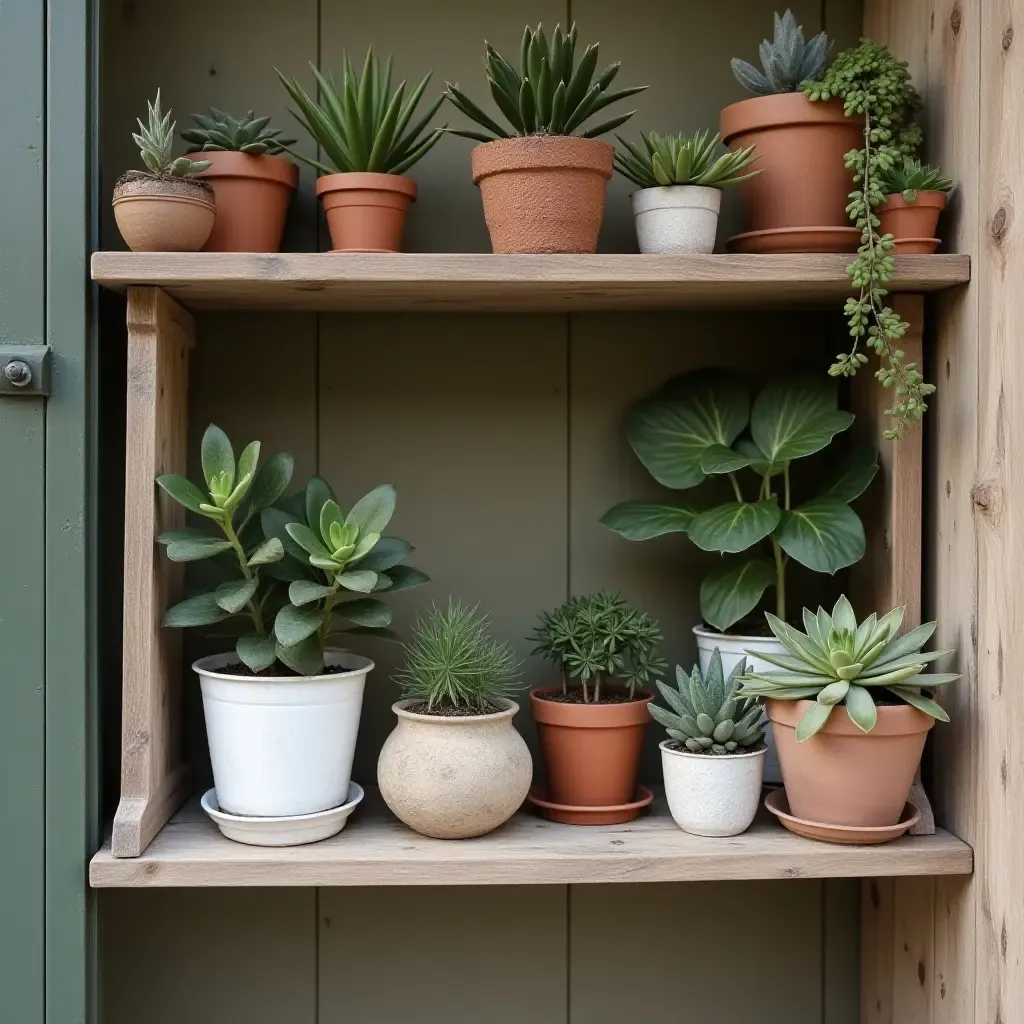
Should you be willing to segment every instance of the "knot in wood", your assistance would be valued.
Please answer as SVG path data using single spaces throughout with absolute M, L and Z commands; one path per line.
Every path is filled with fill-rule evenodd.
M 991 235 L 993 239 L 997 244 L 1001 244 L 1008 230 L 1009 215 L 1005 206 L 1001 206 L 996 212 L 992 220 L 990 228 Z
M 1002 36 L 1001 44 L 1004 51 L 1007 51 L 1010 47 L 1012 43 L 1014 35 L 1012 24 L 1006 28 Z
M 959 2 L 954 4 L 950 15 L 949 24 L 954 36 L 958 34 L 961 28 L 962 22 L 962 10 Z
M 971 499 L 981 515 L 990 520 L 996 520 L 1001 509 L 1001 489 L 997 483 L 987 481 L 975 485 L 971 492 Z

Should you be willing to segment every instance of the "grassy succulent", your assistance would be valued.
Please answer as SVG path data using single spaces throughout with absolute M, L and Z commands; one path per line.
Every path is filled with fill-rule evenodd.
M 898 636 L 905 608 L 895 608 L 879 619 L 874 613 L 859 624 L 845 595 L 838 600 L 830 616 L 820 607 L 816 614 L 805 608 L 803 614 L 805 633 L 767 613 L 769 627 L 788 653 L 784 656 L 758 652 L 757 656 L 779 667 L 774 671 L 745 674 L 741 696 L 786 700 L 814 698 L 812 704 L 799 721 L 795 736 L 803 742 L 824 727 L 836 705 L 843 703 L 852 722 L 864 732 L 869 732 L 877 722 L 877 710 L 872 693 L 882 690 L 938 720 L 949 721 L 944 710 L 926 692 L 961 678 L 957 673 L 924 673 L 926 663 L 955 652 L 948 650 L 921 652 L 921 648 L 934 633 L 935 621 L 921 625 L 902 636 Z
M 584 124 L 599 111 L 616 102 L 643 91 L 645 86 L 608 91 L 621 66 L 615 62 L 597 73 L 598 44 L 589 45 L 577 62 L 576 55 L 577 30 L 574 24 L 566 34 L 558 24 L 548 41 L 542 25 L 535 29 L 526 28 L 522 39 L 518 70 L 489 44 L 485 43 L 485 68 L 491 96 L 509 127 L 505 128 L 462 92 L 457 84 L 446 83 L 446 95 L 457 108 L 484 130 L 448 129 L 451 133 L 484 143 L 503 138 L 532 135 L 572 135 L 578 133 L 587 138 L 593 138 L 613 130 L 631 117 L 636 111 L 621 114 L 583 131 Z
M 489 617 L 450 599 L 447 608 L 433 607 L 414 624 L 412 641 L 405 646 L 406 664 L 394 677 L 400 686 L 403 698 L 425 702 L 428 710 L 442 709 L 461 710 L 487 713 L 518 688 L 521 664 L 508 644 L 493 639 L 489 633 Z
M 296 79 L 277 73 L 298 111 L 291 111 L 313 138 L 330 164 L 325 164 L 293 152 L 293 156 L 328 174 L 342 172 L 372 172 L 402 174 L 425 156 L 441 137 L 442 128 L 427 129 L 445 98 L 441 95 L 429 103 L 422 117 L 412 121 L 432 74 L 428 73 L 407 96 L 405 80 L 391 93 L 392 61 L 390 56 L 382 64 L 370 48 L 367 52 L 360 74 L 356 72 L 347 55 L 343 56 L 343 66 L 340 87 L 331 75 L 324 75 L 314 65 L 310 65 L 321 96 L 319 103 L 308 95 Z
M 922 164 L 911 156 L 903 155 L 890 167 L 880 170 L 878 177 L 880 186 L 884 195 L 901 194 L 906 202 L 913 204 L 916 200 L 918 191 L 934 191 L 949 192 L 953 187 L 953 181 L 943 177 L 940 169 Z
M 255 156 L 264 155 L 278 155 L 297 140 L 279 138 L 281 129 L 269 129 L 270 117 L 255 117 L 253 110 L 249 110 L 244 117 L 237 119 L 217 108 L 211 106 L 207 115 L 193 114 L 192 118 L 197 127 L 181 132 L 181 138 L 189 144 L 189 152 L 214 151 L 233 151 Z
M 209 161 L 194 161 L 184 157 L 173 158 L 172 153 L 175 125 L 171 120 L 171 110 L 164 114 L 161 109 L 160 89 L 158 89 L 155 100 L 148 103 L 148 119 L 145 125 L 138 118 L 139 132 L 132 136 L 139 149 L 146 171 L 135 173 L 184 178 L 197 174 L 211 166 Z
M 756 158 L 753 146 L 738 150 L 719 153 L 720 135 L 716 134 L 709 140 L 707 131 L 698 132 L 691 136 L 679 135 L 660 135 L 652 131 L 641 135 L 643 150 L 617 135 L 619 142 L 627 152 L 617 151 L 615 155 L 615 165 L 619 172 L 643 189 L 661 186 L 684 185 L 699 185 L 720 188 L 740 182 L 759 173 L 759 169 L 742 173 Z
M 789 9 L 782 15 L 774 14 L 774 39 L 762 41 L 759 50 L 762 71 L 740 58 L 733 58 L 730 66 L 738 82 L 751 93 L 761 96 L 796 91 L 805 80 L 818 77 L 827 65 L 831 45 L 824 31 L 805 42 L 803 29 Z
M 756 698 L 737 695 L 746 666 L 746 659 L 740 660 L 726 680 L 720 650 L 716 647 L 710 660 L 707 678 L 702 676 L 699 665 L 694 666 L 691 675 L 687 676 L 680 666 L 676 667 L 676 688 L 658 681 L 657 685 L 670 710 L 650 703 L 648 709 L 653 718 L 667 729 L 669 737 L 685 747 L 689 752 L 719 754 L 754 751 L 762 746 L 764 735 L 764 718 L 760 702 Z

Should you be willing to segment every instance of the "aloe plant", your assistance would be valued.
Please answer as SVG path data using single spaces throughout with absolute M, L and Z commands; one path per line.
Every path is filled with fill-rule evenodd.
M 824 31 L 805 42 L 802 26 L 798 24 L 791 11 L 787 9 L 784 15 L 774 14 L 774 41 L 763 40 L 759 49 L 762 71 L 742 59 L 733 58 L 730 66 L 738 82 L 751 93 L 760 96 L 797 91 L 804 81 L 819 77 L 827 66 L 831 45 Z
M 878 178 L 879 185 L 884 196 L 900 194 L 906 202 L 913 204 L 916 200 L 918 191 L 934 191 L 949 192 L 954 184 L 952 180 L 943 177 L 940 169 L 922 164 L 911 156 L 903 155 L 895 161 L 891 167 L 879 169 Z
M 290 150 L 293 156 L 327 174 L 343 172 L 372 172 L 402 174 L 424 157 L 442 136 L 443 127 L 427 128 L 443 102 L 443 94 L 430 102 L 424 115 L 413 123 L 413 117 L 432 75 L 429 71 L 407 96 L 405 80 L 391 93 L 393 59 L 389 56 L 382 65 L 370 47 L 360 73 L 356 72 L 348 56 L 344 55 L 340 87 L 331 75 L 325 75 L 311 63 L 311 67 L 322 101 L 317 103 L 296 80 L 274 68 L 297 109 L 290 111 L 318 144 L 329 165 Z
M 583 126 L 597 112 L 614 103 L 643 91 L 645 86 L 608 91 L 621 66 L 615 62 L 597 73 L 598 44 L 591 44 L 576 61 L 577 30 L 574 23 L 567 34 L 557 24 L 549 42 L 542 25 L 525 29 L 521 44 L 518 70 L 486 41 L 484 62 L 491 96 L 508 125 L 507 130 L 467 96 L 456 84 L 446 83 L 446 95 L 457 108 L 485 131 L 449 128 L 450 133 L 484 143 L 507 137 L 533 135 L 572 135 L 578 132 L 585 138 L 593 138 L 606 133 L 625 123 L 636 111 L 629 111 L 585 130 Z
M 281 130 L 269 128 L 270 117 L 256 117 L 253 110 L 249 110 L 244 117 L 237 119 L 217 108 L 211 107 L 206 115 L 193 114 L 192 118 L 197 127 L 181 131 L 181 138 L 189 144 L 189 152 L 213 151 L 232 151 L 254 156 L 280 154 L 290 146 L 295 144 L 296 140 L 279 138 Z
M 133 133 L 132 138 L 138 146 L 146 171 L 130 171 L 128 175 L 185 178 L 198 174 L 212 166 L 209 160 L 194 161 L 184 157 L 173 158 L 172 152 L 175 124 L 171 119 L 172 113 L 169 109 L 166 114 L 162 113 L 160 90 L 158 89 L 155 100 L 147 103 L 147 124 L 138 119 L 139 133 Z
M 619 172 L 643 189 L 661 186 L 696 185 L 720 188 L 741 182 L 759 173 L 759 169 L 742 173 L 756 158 L 753 147 L 719 153 L 721 137 L 717 133 L 709 141 L 707 130 L 690 135 L 662 136 L 652 131 L 641 135 L 643 150 L 617 135 L 616 137 L 627 152 L 617 151 L 615 155 L 615 165 Z

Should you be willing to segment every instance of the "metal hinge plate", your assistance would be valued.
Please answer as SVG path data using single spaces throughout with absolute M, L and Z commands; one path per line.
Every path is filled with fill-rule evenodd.
M 50 392 L 50 372 L 51 350 L 49 345 L 9 345 L 0 343 L 0 398 L 17 396 L 40 397 L 48 397 Z

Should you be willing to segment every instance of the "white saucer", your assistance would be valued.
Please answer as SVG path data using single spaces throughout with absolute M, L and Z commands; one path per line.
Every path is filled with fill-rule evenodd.
M 343 829 L 351 813 L 364 796 L 364 791 L 357 783 L 350 782 L 347 802 L 340 806 L 319 812 L 295 816 L 265 817 L 238 816 L 219 810 L 215 789 L 208 789 L 201 798 L 201 807 L 217 825 L 224 836 L 236 842 L 254 846 L 277 847 L 301 845 L 320 841 L 335 835 Z

